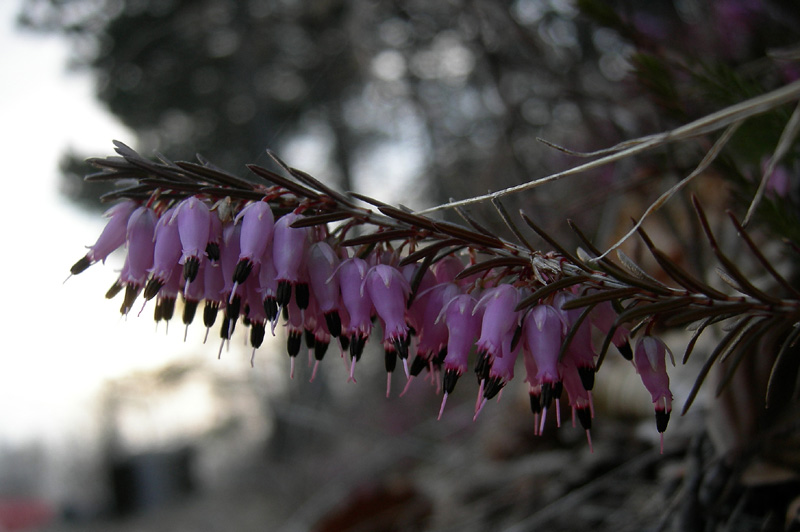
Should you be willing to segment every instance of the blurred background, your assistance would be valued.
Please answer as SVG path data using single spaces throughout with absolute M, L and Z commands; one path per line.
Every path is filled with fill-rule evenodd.
M 246 176 L 246 162 L 269 166 L 266 149 L 333 186 L 419 209 L 508 187 L 579 163 L 536 138 L 586 152 L 669 127 L 742 96 L 741 92 L 670 93 L 658 67 L 635 52 L 663 52 L 665 43 L 715 67 L 737 64 L 796 39 L 798 9 L 792 2 L 696 1 L 607 3 L 560 0 L 467 1 L 289 0 L 10 0 L 0 4 L 3 140 L 6 297 L 0 385 L 0 530 L 526 530 L 539 525 L 636 531 L 660 514 L 663 480 L 654 469 L 652 408 L 633 371 L 602 373 L 598 404 L 605 412 L 590 456 L 581 430 L 566 428 L 535 439 L 524 389 L 516 383 L 472 424 L 473 391 L 463 385 L 450 401 L 443 422 L 435 423 L 439 399 L 422 381 L 403 398 L 382 399 L 385 380 L 379 351 L 359 366 L 359 385 L 347 384 L 344 364 L 331 352 L 314 384 L 306 370 L 290 381 L 281 333 L 258 351 L 254 369 L 243 339 L 217 357 L 218 339 L 197 324 L 185 331 L 178 319 L 157 329 L 148 308 L 120 319 L 117 302 L 102 298 L 122 263 L 117 256 L 64 283 L 69 269 L 102 230 L 102 186 L 81 181 L 92 170 L 83 159 L 110 154 L 116 138 L 145 154 L 192 160 L 197 152 L 233 174 Z M 541 226 L 574 247 L 564 220 L 572 218 L 599 244 L 608 243 L 660 192 L 679 178 L 700 150 L 691 146 L 643 163 L 625 162 L 505 199 L 509 213 L 522 208 Z M 631 474 L 640 490 L 612 495 L 601 482 L 608 499 L 584 506 L 581 516 L 564 511 L 570 491 L 610 472 L 617 487 Z M 691 256 L 679 231 L 688 205 L 679 203 L 655 229 L 661 247 Z M 495 213 L 481 205 L 470 210 L 476 218 L 503 231 Z M 688 441 L 680 429 L 690 418 L 674 421 L 669 435 L 678 449 Z M 677 402 L 692 382 L 674 374 Z M 711 176 L 710 197 L 723 195 Z M 635 512 L 613 512 L 623 501 Z

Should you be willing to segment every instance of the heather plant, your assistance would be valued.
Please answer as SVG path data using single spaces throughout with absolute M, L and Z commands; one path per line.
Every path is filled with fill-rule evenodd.
M 253 164 L 247 179 L 228 173 L 201 157 L 196 162 L 150 159 L 115 141 L 117 155 L 88 161 L 100 170 L 85 180 L 120 185 L 103 199 L 113 203 L 105 231 L 70 271 L 77 275 L 121 247 L 127 252 L 123 268 L 107 298 L 124 291 L 121 314 L 131 313 L 138 298 L 156 299 L 155 320 L 169 320 L 180 298 L 187 329 L 202 302 L 204 327 L 219 327 L 219 354 L 236 330 L 246 329 L 255 365 L 266 334 L 284 339 L 293 377 L 304 344 L 308 350 L 312 382 L 320 372 L 338 372 L 330 358 L 343 358 L 348 369 L 341 377 L 354 383 L 367 344 L 381 345 L 387 378 L 386 397 L 392 399 L 392 381 L 402 381 L 399 397 L 424 378 L 441 400 L 432 403 L 431 416 L 442 418 L 455 387 L 475 386 L 473 420 L 477 423 L 523 367 L 532 417 L 531 430 L 538 437 L 561 426 L 568 413 L 585 431 L 589 451 L 595 414 L 596 377 L 608 356 L 622 356 L 649 395 L 662 454 L 673 408 L 670 368 L 705 356 L 686 398 L 675 408 L 685 415 L 705 386 L 719 401 L 710 424 L 727 424 L 728 437 L 714 443 L 727 475 L 708 505 L 708 514 L 746 499 L 735 496 L 749 467 L 780 453 L 781 438 L 796 434 L 800 381 L 797 341 L 800 336 L 800 292 L 796 287 L 798 240 L 797 136 L 800 122 L 800 84 L 796 73 L 797 49 L 780 49 L 744 69 L 728 66 L 743 57 L 756 20 L 766 14 L 756 2 L 718 2 L 708 32 L 674 44 L 670 37 L 680 28 L 672 19 L 652 17 L 646 8 L 622 16 L 602 2 L 583 1 L 582 10 L 629 40 L 637 51 L 630 56 L 638 86 L 665 120 L 681 125 L 588 153 L 540 139 L 557 156 L 581 163 L 486 194 L 458 199 L 416 211 L 355 192 L 343 192 L 270 154 L 283 173 Z M 509 202 L 580 175 L 598 176 L 619 164 L 646 175 L 670 173 L 679 177 L 645 205 L 611 243 L 596 241 L 584 225 L 564 218 L 555 204 L 547 216 L 571 227 L 570 240 L 540 227 L 530 209 L 509 213 Z M 666 219 L 671 239 L 655 238 L 650 229 L 659 215 Z M 692 214 L 677 223 L 664 211 L 678 203 Z M 493 220 L 477 219 L 468 208 L 490 205 Z M 781 463 L 796 482 L 797 461 L 790 458 Z M 694 61 L 688 45 L 702 49 L 707 61 Z M 787 530 L 793 519 L 785 504 L 783 525 Z M 740 399 L 732 409 L 724 399 L 732 395 Z M 632 258 L 624 250 L 644 251 Z

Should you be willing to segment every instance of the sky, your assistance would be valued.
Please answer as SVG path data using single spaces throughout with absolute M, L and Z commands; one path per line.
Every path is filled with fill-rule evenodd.
M 70 266 L 86 253 L 85 246 L 93 244 L 105 222 L 94 213 L 80 212 L 58 193 L 58 161 L 69 147 L 78 153 L 102 157 L 113 153 L 112 138 L 134 145 L 134 136 L 93 99 L 93 82 L 87 73 L 67 72 L 68 47 L 65 40 L 17 31 L 14 24 L 19 1 L 0 1 L 0 93 L 0 116 L 3 124 L 1 148 L 5 207 L 0 211 L 5 251 L 2 270 L 7 280 L 2 308 L 3 340 L 0 359 L 0 443 L 15 445 L 44 441 L 47 446 L 79 440 L 98 431 L 97 397 L 110 380 L 136 370 L 154 369 L 168 363 L 200 357 L 216 359 L 216 345 L 198 349 L 204 330 L 201 326 L 189 330 L 189 342 L 183 343 L 183 328 L 179 318 L 170 331 L 155 330 L 151 306 L 139 317 L 120 318 L 119 300 L 105 301 L 104 294 L 116 279 L 122 257 L 113 257 L 66 281 Z M 249 354 L 229 363 L 236 367 L 249 366 Z

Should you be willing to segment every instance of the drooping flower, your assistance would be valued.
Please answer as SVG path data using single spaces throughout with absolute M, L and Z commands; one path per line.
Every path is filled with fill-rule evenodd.
M 72 275 L 76 275 L 84 271 L 93 264 L 99 261 L 103 261 L 114 251 L 125 243 L 128 221 L 130 216 L 138 206 L 133 200 L 126 200 L 113 206 L 106 211 L 103 216 L 110 219 L 93 246 L 89 246 L 87 254 L 73 265 L 70 270 Z
M 330 333 L 333 337 L 338 337 L 341 332 L 341 321 L 338 312 L 338 306 L 340 299 L 340 292 L 337 268 L 339 264 L 339 259 L 332 247 L 326 241 L 318 241 L 309 248 L 307 270 L 312 292 L 316 299 Z
M 289 213 L 279 218 L 275 223 L 273 235 L 273 261 L 276 271 L 278 284 L 277 301 L 280 307 L 287 307 L 294 287 L 298 307 L 302 309 L 307 307 L 308 286 L 305 282 L 303 269 L 308 241 L 308 233 L 306 228 L 294 228 L 290 225 L 303 216 L 293 213 Z
M 154 232 L 157 219 L 153 210 L 145 206 L 141 206 L 134 210 L 128 221 L 126 233 L 127 256 L 120 275 L 120 281 L 127 289 L 121 310 L 121 314 L 128 314 L 136 298 L 143 288 L 148 276 L 148 272 L 153 263 L 154 249 Z
M 146 300 L 151 300 L 169 280 L 181 256 L 181 244 L 177 224 L 173 221 L 174 207 L 164 212 L 158 220 L 155 229 L 154 258 L 151 270 L 151 276 L 144 290 L 144 296 Z
M 604 334 L 608 334 L 613 326 L 617 316 L 612 304 L 610 301 L 604 301 L 595 306 L 591 312 L 589 318 L 594 326 Z M 625 327 L 621 325 L 616 328 L 612 337 L 612 342 L 617 348 L 624 358 L 631 361 L 633 354 L 629 343 L 630 331 Z
M 558 361 L 565 330 L 565 325 L 561 315 L 553 306 L 542 304 L 532 308 L 525 317 L 523 323 L 523 330 L 524 354 L 526 361 L 530 358 L 536 370 L 533 380 L 539 388 L 539 404 L 542 414 L 538 432 L 542 433 L 546 418 L 547 410 L 554 399 L 560 397 L 562 385 L 558 367 Z
M 443 388 L 444 392 L 438 418 L 440 419 L 449 394 L 453 392 L 457 382 L 461 375 L 468 370 L 468 358 L 476 337 L 479 336 L 482 316 L 472 313 L 478 301 L 469 294 L 462 294 L 453 298 L 445 304 L 438 319 L 444 322 L 448 329 L 447 353 L 444 360 Z
M 177 221 L 182 248 L 181 262 L 184 266 L 183 275 L 188 282 L 194 281 L 199 270 L 200 261 L 204 257 L 209 240 L 211 229 L 210 211 L 207 205 L 195 196 L 191 196 L 178 204 L 175 214 Z
M 235 224 L 241 220 L 240 245 L 240 251 L 233 275 L 234 287 L 231 295 L 235 293 L 237 285 L 243 284 L 250 274 L 254 266 L 260 264 L 265 251 L 273 236 L 274 218 L 269 204 L 263 201 L 257 201 L 246 206 L 235 219 Z
M 672 360 L 672 353 L 661 339 L 653 336 L 644 336 L 637 343 L 634 353 L 633 361 L 637 371 L 644 385 L 650 394 L 655 408 L 656 423 L 658 432 L 662 434 L 661 439 L 661 449 L 663 454 L 663 433 L 666 429 L 668 424 L 672 407 L 672 394 L 669 387 L 669 378 L 666 368 L 666 356 L 668 352 Z
M 384 341 L 389 341 L 394 347 L 398 356 L 403 360 L 405 370 L 408 377 L 408 326 L 406 322 L 406 304 L 411 289 L 408 282 L 398 269 L 384 264 L 379 264 L 369 269 L 362 284 L 361 293 L 368 295 L 378 315 L 384 324 Z
M 583 385 L 587 391 L 591 391 L 594 385 L 595 373 L 595 360 L 596 354 L 592 339 L 591 321 L 584 318 L 578 326 L 564 354 L 564 359 L 570 359 L 572 364 L 577 368 Z M 583 308 L 564 309 L 563 306 L 577 297 L 574 293 L 562 291 L 555 295 L 553 304 L 561 313 L 567 330 L 573 328 L 584 312 Z

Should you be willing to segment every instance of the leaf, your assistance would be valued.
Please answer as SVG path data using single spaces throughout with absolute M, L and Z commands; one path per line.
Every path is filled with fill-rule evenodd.
M 515 311 L 520 311 L 536 303 L 540 300 L 559 290 L 591 280 L 592 277 L 585 275 L 574 275 L 565 277 L 544 286 L 534 291 L 531 295 L 526 297 L 516 306 Z

